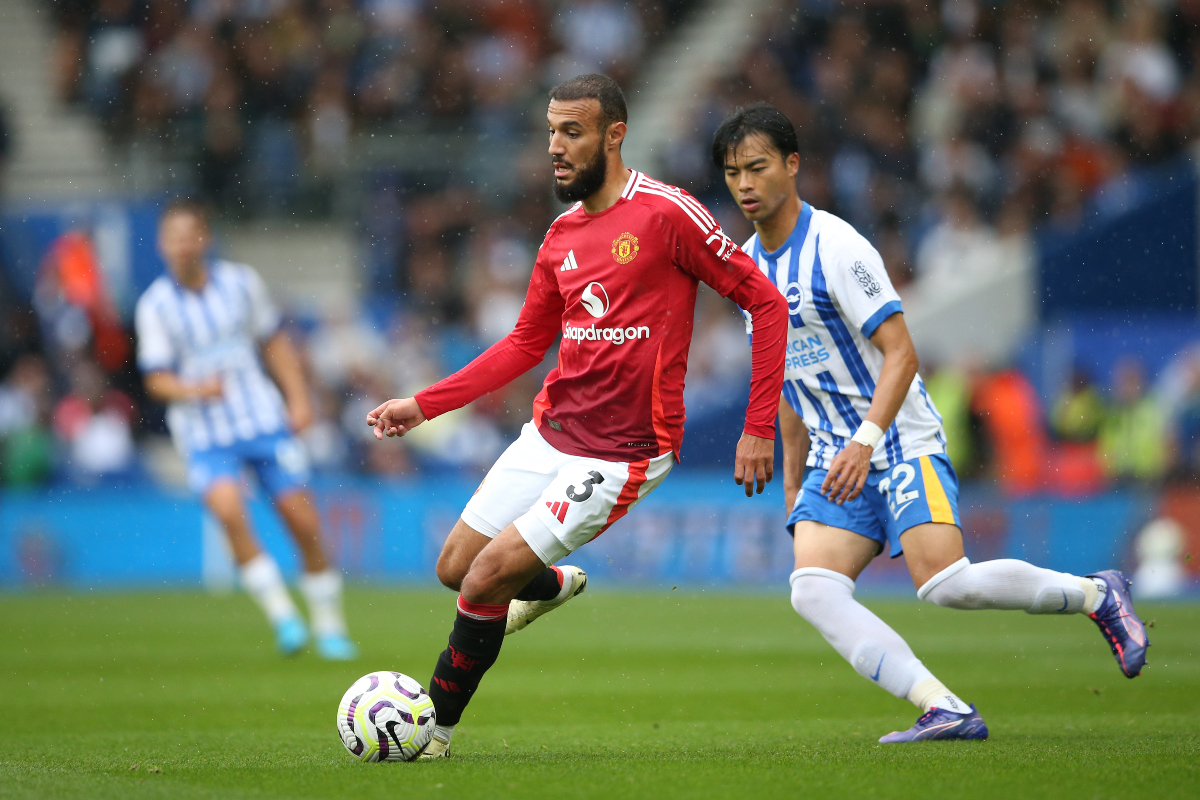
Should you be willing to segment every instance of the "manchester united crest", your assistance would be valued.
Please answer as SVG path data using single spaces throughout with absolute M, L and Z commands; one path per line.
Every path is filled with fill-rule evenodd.
M 637 255 L 639 249 L 638 242 L 638 238 L 629 232 L 624 232 L 614 240 L 611 251 L 614 258 L 619 264 L 626 264 L 633 260 Z

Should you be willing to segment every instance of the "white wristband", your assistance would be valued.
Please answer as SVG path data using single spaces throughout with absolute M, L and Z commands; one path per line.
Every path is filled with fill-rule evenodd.
M 864 420 L 857 431 L 853 436 L 851 441 L 857 442 L 873 450 L 884 436 L 884 432 L 879 426 L 872 422 Z

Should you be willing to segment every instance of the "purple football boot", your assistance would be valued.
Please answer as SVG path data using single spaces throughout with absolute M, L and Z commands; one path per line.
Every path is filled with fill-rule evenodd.
M 1099 609 L 1088 615 L 1097 625 L 1108 643 L 1123 673 L 1129 678 L 1138 677 L 1146 661 L 1146 650 L 1150 645 L 1144 624 L 1135 612 L 1129 591 L 1130 581 L 1119 570 L 1107 570 L 1085 577 L 1099 579 L 1107 585 L 1107 591 Z
M 879 743 L 896 743 L 941 740 L 986 740 L 988 736 L 988 727 L 972 703 L 969 713 L 958 713 L 934 707 L 920 717 L 914 726 L 906 731 L 895 731 L 879 739 Z

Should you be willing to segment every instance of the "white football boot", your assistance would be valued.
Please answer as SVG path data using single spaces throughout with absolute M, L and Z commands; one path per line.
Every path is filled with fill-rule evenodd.
M 521 630 L 542 615 L 562 605 L 570 599 L 582 593 L 587 586 L 587 576 L 584 570 L 574 566 L 560 565 L 559 569 L 563 572 L 563 585 L 555 599 L 540 601 L 531 601 L 511 600 L 509 607 L 505 636 Z
M 438 758 L 448 758 L 451 756 L 449 739 L 443 739 L 435 733 L 428 744 L 425 749 L 419 757 L 420 760 Z

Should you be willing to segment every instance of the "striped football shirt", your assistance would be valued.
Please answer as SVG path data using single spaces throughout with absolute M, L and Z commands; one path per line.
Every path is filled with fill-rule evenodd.
M 900 299 L 889 280 L 880 255 L 852 226 L 835 216 L 804 203 L 798 222 L 789 238 L 774 252 L 765 251 L 755 233 L 742 247 L 787 300 L 789 316 L 783 395 L 809 428 L 811 442 L 807 465 L 825 469 L 858 429 L 869 408 L 884 358 L 869 338 L 887 318 L 902 311 Z M 918 374 L 913 380 L 898 415 L 872 454 L 872 470 L 885 470 L 902 461 L 946 451 L 941 419 Z M 747 313 L 747 331 L 752 331 L 752 321 Z

